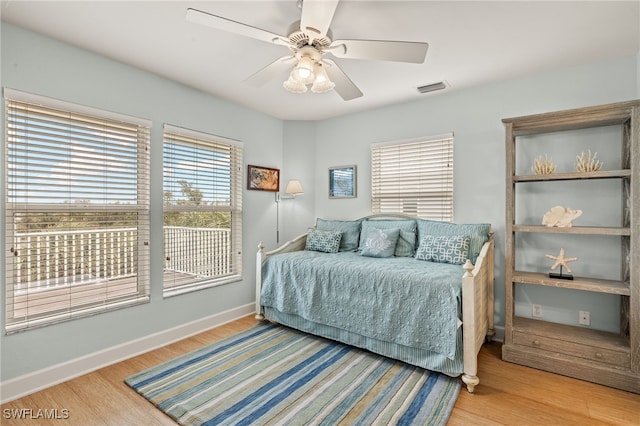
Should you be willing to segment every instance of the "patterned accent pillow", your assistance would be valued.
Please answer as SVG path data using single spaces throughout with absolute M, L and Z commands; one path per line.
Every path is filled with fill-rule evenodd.
M 316 221 L 316 228 L 321 230 L 342 231 L 342 237 L 339 250 L 340 251 L 352 252 L 357 250 L 360 236 L 361 220 L 350 221 L 332 220 L 327 220 L 319 218 Z
M 304 250 L 330 253 L 334 253 L 338 252 L 342 236 L 342 232 L 338 231 L 332 231 L 313 229 L 309 229 Z
M 399 237 L 395 251 L 395 256 L 400 257 L 413 257 L 415 253 L 417 224 L 415 220 L 366 220 L 362 222 L 362 227 L 360 241 L 358 250 L 362 251 L 364 247 L 364 236 L 367 235 L 370 229 L 399 229 Z
M 385 258 L 394 256 L 396 249 L 396 244 L 398 243 L 400 231 L 398 228 L 392 229 L 382 229 L 374 228 L 369 230 L 364 239 L 364 245 L 361 252 L 362 257 L 363 256 Z
M 464 264 L 468 258 L 470 238 L 467 236 L 438 236 L 426 235 L 421 238 L 419 247 L 414 258 L 421 260 L 431 261 L 441 263 L 460 264 Z
M 488 237 L 491 225 L 487 223 L 467 224 L 458 224 L 454 223 L 425 220 L 417 219 L 418 229 L 418 241 L 421 241 L 423 236 L 429 235 L 436 236 L 467 236 L 470 238 L 469 247 L 469 258 L 472 263 L 475 264 L 478 256 L 485 242 L 488 241 Z

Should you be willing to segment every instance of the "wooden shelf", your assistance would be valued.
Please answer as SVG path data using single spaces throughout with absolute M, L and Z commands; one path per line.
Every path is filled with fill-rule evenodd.
M 502 354 L 503 360 L 570 377 L 576 378 L 635 393 L 640 393 L 640 384 L 637 373 L 628 368 L 603 362 L 590 360 L 552 350 L 540 349 L 514 344 L 505 343 L 502 347 Z
M 536 182 L 555 181 L 578 180 L 606 179 L 625 178 L 629 178 L 631 175 L 631 170 L 627 169 L 621 170 L 609 170 L 593 172 L 581 172 L 559 173 L 555 173 L 547 175 L 516 175 L 512 176 L 513 182 Z
M 628 122 L 633 113 L 634 108 L 638 105 L 638 101 L 628 101 L 615 104 L 593 106 L 556 112 L 551 112 L 503 119 L 502 122 L 511 126 L 511 133 L 516 136 L 574 130 L 622 124 Z
M 517 283 L 538 285 L 561 288 L 573 289 L 601 293 L 605 293 L 626 296 L 630 296 L 630 284 L 622 281 L 609 280 L 580 277 L 574 277 L 574 280 L 565 280 L 550 278 L 547 274 L 521 271 L 513 271 L 512 276 L 512 282 Z
M 514 317 L 513 330 L 523 333 L 543 336 L 564 341 L 587 345 L 592 345 L 597 341 L 597 346 L 605 349 L 629 351 L 629 340 L 619 335 L 619 334 L 582 327 L 555 323 L 521 317 Z
M 517 232 L 542 233 L 567 234 L 596 235 L 625 236 L 631 236 L 631 229 L 628 227 L 606 227 L 576 226 L 560 228 L 561 227 L 549 227 L 542 225 L 512 225 L 512 231 Z

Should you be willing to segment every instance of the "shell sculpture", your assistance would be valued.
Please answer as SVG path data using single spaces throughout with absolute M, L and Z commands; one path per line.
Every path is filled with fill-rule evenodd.
M 542 224 L 548 227 L 572 227 L 572 221 L 581 216 L 583 211 L 579 210 L 576 210 L 561 206 L 555 206 L 550 209 L 543 217 Z
M 546 153 L 544 157 L 540 156 L 534 160 L 534 164 L 532 169 L 536 175 L 545 175 L 554 173 L 556 169 L 556 165 L 553 163 L 551 158 L 548 158 Z
M 597 152 L 593 154 L 588 149 L 588 153 L 581 152 L 581 154 L 576 157 L 576 172 L 594 172 L 600 170 L 603 164 L 602 162 L 596 159 L 597 155 Z

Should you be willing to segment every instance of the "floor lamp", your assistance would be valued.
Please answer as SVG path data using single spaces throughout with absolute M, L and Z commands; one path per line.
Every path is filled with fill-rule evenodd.
M 279 243 L 279 205 L 282 200 L 293 199 L 298 195 L 304 194 L 304 191 L 300 181 L 296 179 L 293 179 L 288 181 L 285 191 L 285 195 L 281 197 L 279 192 L 276 192 L 275 196 L 277 211 L 277 229 L 276 233 L 277 241 L 275 242 Z

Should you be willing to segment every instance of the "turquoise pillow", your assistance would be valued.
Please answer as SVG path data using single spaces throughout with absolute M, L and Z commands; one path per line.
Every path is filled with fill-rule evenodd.
M 353 252 L 358 249 L 361 225 L 361 220 L 350 221 L 328 220 L 318 218 L 316 222 L 316 228 L 321 230 L 338 231 L 342 231 L 342 238 L 340 244 L 339 251 Z
M 364 235 L 364 245 L 361 252 L 362 257 L 363 256 L 385 258 L 394 256 L 396 249 L 396 245 L 399 239 L 400 230 L 398 228 L 390 229 L 383 229 L 373 228 L 368 230 L 366 235 Z
M 305 247 L 305 250 L 329 253 L 337 253 L 339 249 L 342 232 L 338 231 L 330 231 L 314 229 L 309 229 L 307 236 Z
M 429 235 L 436 236 L 467 236 L 470 238 L 469 245 L 469 258 L 471 262 L 475 264 L 478 256 L 484 244 L 488 239 L 490 229 L 491 225 L 486 223 L 470 224 L 459 224 L 443 222 L 417 219 L 418 233 L 418 241 L 421 241 L 423 236 Z
M 417 225 L 415 220 L 366 220 L 362 222 L 360 242 L 358 250 L 362 251 L 364 247 L 364 237 L 370 229 L 399 229 L 399 237 L 395 251 L 395 256 L 400 257 L 413 257 L 415 253 L 416 241 L 416 229 Z
M 420 244 L 417 250 L 415 258 L 419 260 L 423 260 L 442 263 L 456 264 L 460 265 L 465 263 L 468 257 L 470 238 L 456 235 L 454 236 L 438 236 L 426 235 L 421 237 Z

